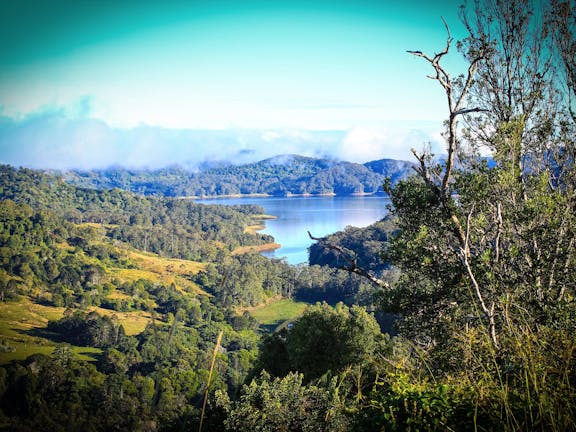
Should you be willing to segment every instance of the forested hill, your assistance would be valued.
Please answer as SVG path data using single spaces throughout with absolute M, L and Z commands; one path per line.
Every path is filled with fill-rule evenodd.
M 265 194 L 277 196 L 334 194 L 343 195 L 382 192 L 382 183 L 389 176 L 393 183 L 411 173 L 412 163 L 387 159 L 360 164 L 326 159 L 319 159 L 293 155 L 284 155 L 245 165 L 221 164 L 205 164 L 205 168 L 193 173 L 180 167 L 171 167 L 155 170 L 138 169 L 134 170 L 118 167 L 89 171 L 70 171 L 63 173 L 64 179 L 74 185 L 100 189 L 120 188 L 147 195 L 155 194 L 167 196 L 210 196 L 244 194 Z
M 346 414 L 336 406 L 336 391 L 320 388 L 309 395 L 298 396 L 309 382 L 327 373 L 343 370 L 357 359 L 382 355 L 388 348 L 388 337 L 382 333 L 375 319 L 359 306 L 308 306 L 292 299 L 331 299 L 356 304 L 368 298 L 368 287 L 359 278 L 318 266 L 297 267 L 249 251 L 273 239 L 249 229 L 263 209 L 253 205 L 229 206 L 197 204 L 190 200 L 165 197 L 146 197 L 118 189 L 98 190 L 77 187 L 40 171 L 0 165 L 0 431 L 168 431 L 199 430 L 205 412 L 205 430 L 255 430 L 224 425 L 228 418 L 241 417 L 251 402 L 237 408 L 233 405 L 246 380 L 256 376 L 265 386 L 292 371 L 285 394 L 295 396 L 295 404 L 306 408 L 296 414 L 304 426 L 289 430 L 337 430 L 323 419 L 347 424 Z M 264 335 L 286 320 L 302 316 L 286 340 Z M 330 341 L 329 360 L 315 348 L 318 339 Z M 290 404 L 273 404 L 265 400 L 265 406 L 295 408 Z M 322 328 L 325 335 L 309 332 L 309 328 Z M 202 405 L 209 388 L 210 403 Z M 275 425 L 270 430 L 283 430 Z
M 245 228 L 253 223 L 255 215 L 262 214 L 263 208 L 256 206 L 235 206 L 231 207 L 196 204 L 188 200 L 159 197 L 144 197 L 118 189 L 96 190 L 69 185 L 59 178 L 32 169 L 18 169 L 5 165 L 0 165 L 0 195 L 3 201 L 9 200 L 21 205 L 28 206 L 37 211 L 47 211 L 69 222 L 77 224 L 95 223 L 106 227 L 108 237 L 125 242 L 142 250 L 182 259 L 204 260 L 212 258 L 219 251 L 215 244 L 224 244 L 231 250 L 240 246 L 258 245 L 272 241 L 270 235 L 245 233 Z

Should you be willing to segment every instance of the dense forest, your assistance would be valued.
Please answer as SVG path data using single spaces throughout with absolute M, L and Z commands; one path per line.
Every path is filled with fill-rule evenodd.
M 178 430 L 196 425 L 209 372 L 210 354 L 219 331 L 222 337 L 211 387 L 233 397 L 256 366 L 263 329 L 245 309 L 278 298 L 329 300 L 333 305 L 342 300 L 350 305 L 370 301 L 372 296 L 358 294 L 372 289 L 359 278 L 317 266 L 291 266 L 283 261 L 268 259 L 257 253 L 236 253 L 245 246 L 258 246 L 273 239 L 247 229 L 264 211 L 254 206 L 212 206 L 174 198 L 145 197 L 117 189 L 103 191 L 77 188 L 39 171 L 1 166 L 0 183 L 3 199 L 0 205 L 1 248 L 0 295 L 3 306 L 1 358 L 11 359 L 14 353 L 39 351 L 25 359 L 14 360 L 0 369 L 1 425 L 10 430 Z M 30 311 L 44 311 L 47 318 L 34 326 L 12 327 L 31 318 Z M 140 322 L 140 331 L 127 333 L 124 329 Z M 379 335 L 384 338 L 374 318 L 367 316 Z M 209 422 L 223 421 L 212 412 Z M 333 308 L 319 305 L 323 314 Z
M 382 184 L 387 176 L 394 183 L 412 172 L 413 163 L 386 159 L 360 164 L 292 155 L 284 155 L 245 165 L 219 164 L 215 168 L 208 164 L 208 168 L 194 173 L 179 167 L 171 167 L 153 171 L 147 170 L 130 170 L 120 167 L 91 171 L 69 171 L 61 173 L 64 179 L 74 185 L 102 189 L 119 188 L 148 195 L 210 197 L 214 196 L 244 194 L 265 194 L 274 196 L 335 194 L 339 195 L 383 193 Z
M 212 207 L 182 199 L 143 195 L 127 170 L 116 190 L 90 180 L 84 187 L 67 184 L 62 176 L 2 165 L 0 173 L 0 308 L 0 428 L 6 430 L 58 430 L 395 431 L 576 431 L 576 141 L 576 61 L 576 5 L 571 1 L 545 3 L 483 0 L 469 3 L 460 12 L 469 36 L 455 45 L 450 35 L 436 54 L 409 51 L 426 65 L 447 99 L 445 158 L 414 150 L 415 174 L 407 178 L 381 181 L 392 202 L 389 217 L 365 229 L 350 228 L 319 239 L 310 250 L 310 265 L 292 266 L 254 252 L 274 240 L 251 229 L 264 210 L 253 206 Z M 266 326 L 258 312 L 276 303 L 295 305 L 299 301 L 308 305 L 290 319 Z M 444 66 L 445 56 L 456 47 L 470 64 L 463 76 L 452 77 Z M 395 336 L 383 331 L 382 314 L 395 316 Z M 161 186 L 153 194 L 177 195 Z M 228 166 L 219 172 L 238 173 L 239 167 Z M 295 171 L 306 169 L 293 160 Z

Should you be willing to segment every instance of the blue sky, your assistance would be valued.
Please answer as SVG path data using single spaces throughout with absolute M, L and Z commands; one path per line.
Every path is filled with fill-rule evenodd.
M 409 48 L 432 52 L 442 49 L 446 35 L 440 16 L 444 16 L 456 38 L 463 32 L 457 17 L 458 2 L 396 1 L 286 1 L 104 0 L 50 1 L 0 0 L 0 36 L 5 42 L 0 54 L 0 162 L 38 167 L 99 167 L 113 163 L 134 166 L 155 166 L 179 162 L 191 165 L 208 158 L 232 158 L 241 153 L 256 159 L 278 153 L 296 152 L 365 161 L 384 157 L 409 158 L 409 147 L 436 140 L 446 111 L 441 89 L 425 76 L 430 72 L 426 63 L 405 53 Z M 463 70 L 464 65 L 455 49 L 446 64 L 455 73 Z M 219 131 L 208 138 L 210 129 Z

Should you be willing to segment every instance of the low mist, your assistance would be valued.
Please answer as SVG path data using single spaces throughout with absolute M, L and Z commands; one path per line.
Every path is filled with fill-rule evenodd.
M 434 150 L 441 151 L 439 133 L 429 126 L 421 129 L 406 127 L 402 125 L 370 128 L 366 127 L 356 128 L 345 131 L 319 131 L 284 129 L 265 130 L 234 128 L 220 130 L 172 129 L 144 125 L 132 128 L 115 128 L 101 120 L 85 117 L 71 117 L 58 110 L 47 110 L 19 119 L 0 117 L 0 162 L 11 165 L 45 169 L 94 169 L 117 165 L 129 168 L 159 168 L 172 165 L 178 165 L 194 171 L 203 164 L 214 161 L 228 161 L 235 164 L 249 163 L 281 154 L 296 154 L 311 157 L 323 157 L 360 163 L 385 158 L 411 160 L 410 148 L 420 148 L 430 142 Z

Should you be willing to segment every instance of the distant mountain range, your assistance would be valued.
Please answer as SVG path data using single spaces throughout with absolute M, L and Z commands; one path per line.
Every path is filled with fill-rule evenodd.
M 313 158 L 296 155 L 280 155 L 257 162 L 240 165 L 235 165 L 228 162 L 214 162 L 202 164 L 199 171 L 193 172 L 177 166 L 153 170 L 114 167 L 100 170 L 82 171 L 77 170 L 60 172 L 66 181 L 77 186 L 101 189 L 119 188 L 147 195 L 206 197 L 257 194 L 276 196 L 305 195 L 338 195 L 371 194 L 383 192 L 382 187 L 385 178 L 389 177 L 394 183 L 410 174 L 414 164 L 404 161 L 385 159 L 360 164 L 323 158 Z

